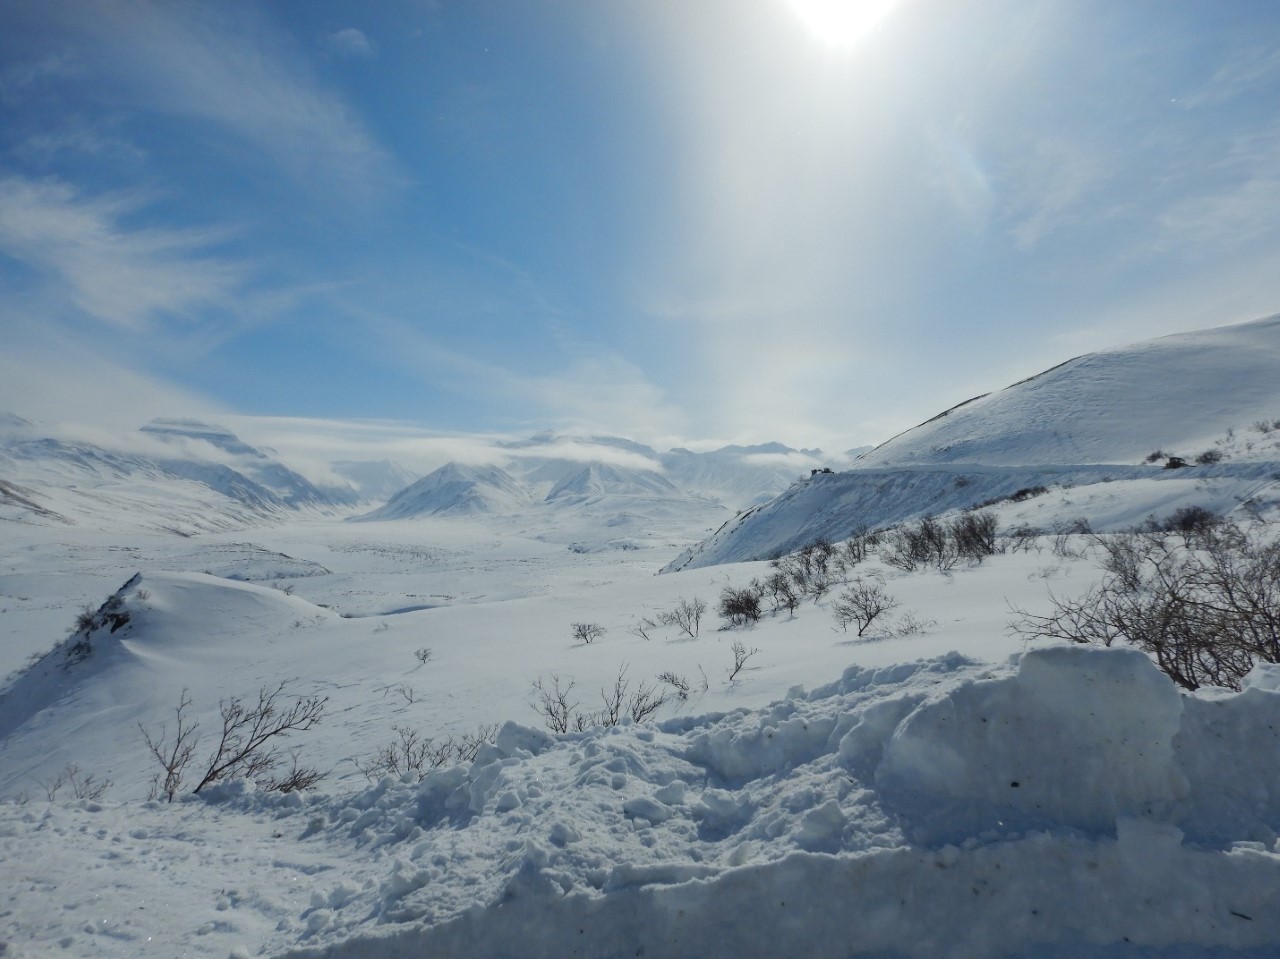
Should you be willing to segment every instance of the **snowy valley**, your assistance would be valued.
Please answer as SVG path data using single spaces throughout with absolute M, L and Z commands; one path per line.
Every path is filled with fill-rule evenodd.
M 0 429 L 0 862 L 0 955 L 381 958 L 396 956 L 981 957 L 1266 957 L 1280 950 L 1280 665 L 1261 661 L 1232 688 L 1181 689 L 1139 648 L 1055 642 L 1009 627 L 1099 583 L 1108 554 L 1095 535 L 1160 525 L 1194 507 L 1272 536 L 1280 508 L 1280 316 L 1078 358 L 943 414 L 856 457 L 773 445 L 665 452 L 610 437 L 506 439 L 489 462 L 450 462 L 419 476 L 392 461 L 334 463 L 328 477 L 308 478 L 269 451 L 209 425 L 165 419 L 142 429 L 129 451 L 51 437 L 14 415 Z M 280 793 L 259 777 L 225 775 L 193 794 L 232 702 L 251 707 L 275 689 L 276 705 L 318 703 L 318 723 L 278 738 L 280 766 L 322 773 L 312 788 Z M 905 569 L 883 545 L 855 555 L 850 536 L 936 516 L 942 521 L 988 514 L 1001 532 L 991 555 Z M 793 552 L 831 543 L 829 581 L 768 602 L 764 586 Z M 757 581 L 764 608 L 737 621 L 718 614 L 723 595 Z M 841 596 L 859 583 L 886 601 L 867 623 L 840 615 Z M 187 729 L 193 749 L 185 779 L 166 790 L 161 759 Z

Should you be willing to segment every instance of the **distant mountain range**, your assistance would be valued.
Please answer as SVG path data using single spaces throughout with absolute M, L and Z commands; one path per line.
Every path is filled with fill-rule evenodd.
M 251 445 L 226 428 L 191 419 L 155 419 L 113 446 L 53 438 L 19 415 L 0 413 L 0 519 L 30 523 L 90 524 L 106 528 L 122 522 L 188 533 L 277 522 L 301 510 L 348 513 L 367 505 L 359 519 L 378 520 L 434 516 L 516 513 L 528 509 L 580 509 L 607 522 L 642 527 L 645 511 L 661 510 L 665 516 L 717 506 L 736 508 L 766 501 L 824 462 L 820 450 L 797 450 L 775 443 L 752 447 L 730 446 L 702 454 L 679 448 L 661 454 L 647 446 L 619 437 L 570 437 L 549 433 L 494 445 L 502 466 L 451 463 L 422 478 L 389 459 L 329 463 L 329 482 L 309 478 L 283 463 L 272 450 Z

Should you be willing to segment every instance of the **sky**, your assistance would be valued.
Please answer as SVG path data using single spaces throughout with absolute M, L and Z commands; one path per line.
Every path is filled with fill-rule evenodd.
M 132 428 L 155 416 L 198 416 L 276 435 L 292 423 L 301 434 L 386 435 L 518 435 L 544 429 L 625 435 L 660 448 L 771 441 L 836 450 L 879 441 L 961 401 L 1085 352 L 1164 334 L 1250 320 L 1280 311 L 1280 10 L 1272 0 L 612 0 L 205 1 L 6 0 L 0 18 L 0 408 L 40 421 Z

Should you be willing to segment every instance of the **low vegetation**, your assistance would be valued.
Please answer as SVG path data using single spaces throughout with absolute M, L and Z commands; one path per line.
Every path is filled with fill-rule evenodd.
M 1142 648 L 1173 681 L 1188 691 L 1212 685 L 1239 690 L 1244 677 L 1256 663 L 1280 663 L 1280 544 L 1263 525 L 1245 526 L 1209 518 L 1212 514 L 1192 508 L 1175 514 L 1168 523 L 1178 531 L 1159 529 L 1093 537 L 1090 550 L 1104 571 L 1100 583 L 1076 598 L 1052 597 L 1052 610 L 1044 615 L 1021 611 L 1011 629 L 1020 636 L 1108 646 L 1123 643 Z

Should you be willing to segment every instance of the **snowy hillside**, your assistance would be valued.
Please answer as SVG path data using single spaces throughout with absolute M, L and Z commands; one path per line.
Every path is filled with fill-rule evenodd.
M 1072 359 L 1025 381 L 965 402 L 884 443 L 859 458 L 858 466 L 879 467 L 930 464 L 980 463 L 985 465 L 1136 464 L 1158 449 L 1190 459 L 1209 448 L 1230 430 L 1243 431 L 1256 421 L 1280 419 L 1280 319 L 1279 315 L 1249 323 L 1164 337 Z
M 848 471 L 805 478 L 772 500 L 736 515 L 702 543 L 674 558 L 667 570 L 769 558 L 821 539 L 840 540 L 861 527 L 879 528 L 923 516 L 983 505 L 997 511 L 1002 527 L 1029 526 L 1049 530 L 1088 523 L 1094 530 L 1116 530 L 1167 517 L 1180 507 L 1199 506 L 1223 515 L 1274 510 L 1280 503 L 1280 316 L 1246 324 L 1162 338 L 1071 360 L 1026 381 L 958 406 L 862 455 Z

